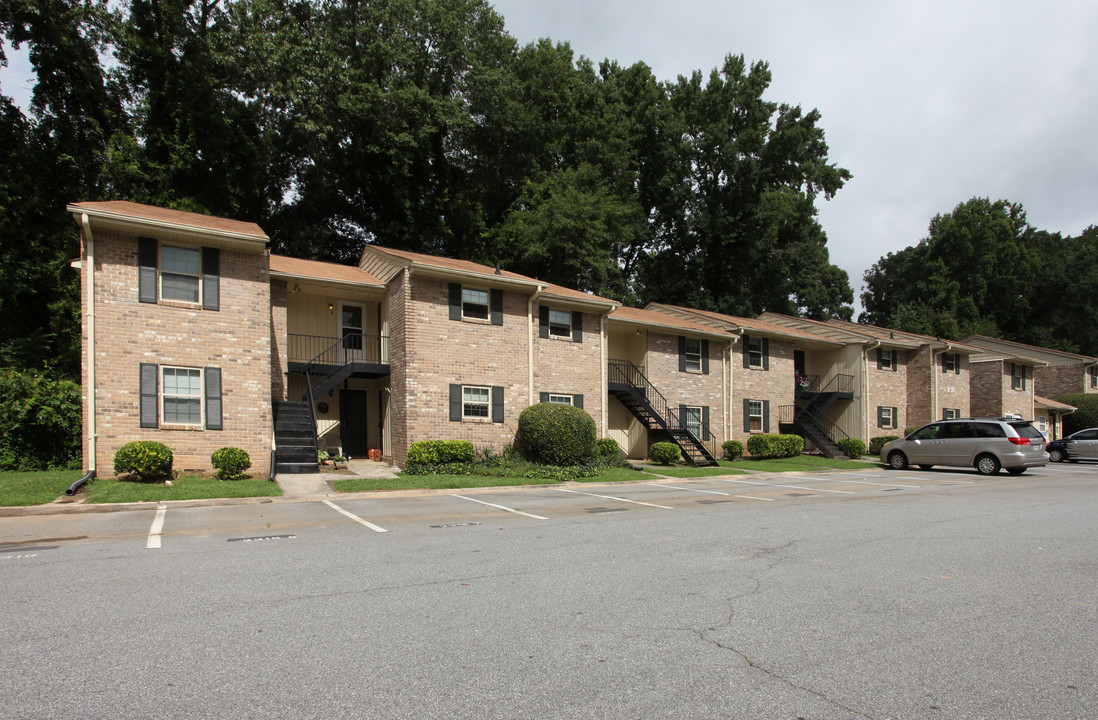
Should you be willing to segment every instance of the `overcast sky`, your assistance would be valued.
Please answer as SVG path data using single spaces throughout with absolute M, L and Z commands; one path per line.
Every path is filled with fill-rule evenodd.
M 847 271 L 857 296 L 864 271 L 883 254 L 909 246 L 925 236 L 930 219 L 977 195 L 1022 203 L 1032 226 L 1075 236 L 1098 219 L 1098 2 L 1061 0 L 768 0 L 497 0 L 493 4 L 505 19 L 507 31 L 524 44 L 542 37 L 569 42 L 577 55 L 617 61 L 624 66 L 643 60 L 661 80 L 673 80 L 698 68 L 707 74 L 730 53 L 768 62 L 774 78 L 767 99 L 820 109 L 832 160 L 853 173 L 853 179 L 830 201 L 819 201 L 820 220 L 828 235 L 832 261 Z M 11 67 L 0 70 L 0 91 L 23 101 L 34 82 L 25 58 L 10 53 Z
M 569 42 L 575 52 L 597 61 L 610 57 L 625 66 L 643 60 L 664 81 L 701 69 L 706 75 L 730 53 L 768 62 L 774 79 L 766 99 L 820 110 L 832 161 L 853 172 L 853 179 L 831 200 L 817 203 L 833 261 L 848 272 L 856 295 L 861 291 L 863 272 L 885 253 L 910 246 L 925 236 L 930 219 L 977 195 L 1022 203 L 1032 226 L 1074 236 L 1098 220 L 1098 3 L 1088 0 L 914 0 L 768 0 L 496 0 L 493 4 L 506 21 L 507 31 L 524 44 L 541 37 Z

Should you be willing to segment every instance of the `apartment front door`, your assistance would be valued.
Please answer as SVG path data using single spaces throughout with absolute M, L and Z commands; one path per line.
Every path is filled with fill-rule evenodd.
M 367 422 L 367 415 L 368 395 L 366 391 L 360 390 L 340 390 L 340 435 L 343 454 L 352 457 L 366 457 L 368 449 Z

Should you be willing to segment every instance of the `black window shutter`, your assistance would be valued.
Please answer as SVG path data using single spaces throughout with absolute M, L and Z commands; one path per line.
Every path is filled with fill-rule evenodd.
M 549 338 L 549 308 L 543 305 L 539 307 L 539 338 Z
M 941 369 L 943 373 L 947 372 L 947 358 L 950 353 L 943 353 L 941 357 Z
M 750 368 L 750 336 L 746 335 L 742 335 L 741 341 L 743 344 L 742 348 L 743 362 L 743 367 L 746 369 Z
M 702 413 L 703 433 L 704 437 L 700 439 L 707 441 L 711 439 L 711 435 L 709 432 L 710 414 L 710 410 L 709 406 L 702 406 Z
M 892 428 L 898 428 L 898 407 L 891 407 L 892 414 Z
M 449 384 L 449 419 L 453 422 L 460 422 L 462 419 L 462 386 L 459 384 Z
M 884 369 L 884 352 L 883 348 L 877 347 L 877 369 Z
M 573 394 L 573 406 L 583 410 L 584 405 L 583 404 L 583 394 Z
M 202 306 L 204 310 L 219 311 L 219 278 L 220 252 L 219 248 L 203 247 L 202 252 Z
M 549 392 L 541 392 L 539 395 L 539 402 L 544 403 L 549 402 Z
M 139 426 L 143 428 L 158 428 L 158 368 L 157 364 L 140 363 L 139 392 Z
M 499 289 L 491 289 L 490 294 L 491 325 L 503 325 L 503 290 Z
M 763 433 L 770 433 L 770 417 L 769 408 L 770 404 L 768 400 L 763 400 Z
M 884 428 L 884 421 L 883 417 L 884 415 L 883 410 L 884 410 L 883 406 L 877 406 L 877 428 Z
M 744 432 L 750 432 L 750 400 L 744 398 L 743 403 L 743 410 Z
M 491 388 L 492 408 L 492 420 L 495 424 L 504 422 L 504 388 L 501 386 L 494 386 Z
M 685 336 L 678 336 L 678 350 L 679 372 L 686 372 L 686 340 Z
M 139 294 L 139 302 L 146 303 L 157 303 L 157 281 L 158 243 L 154 238 L 138 237 Z
M 461 285 L 456 283 L 449 283 L 448 287 L 449 301 L 449 320 L 462 320 L 462 292 Z
M 206 409 L 206 429 L 213 430 L 223 430 L 221 369 L 209 367 L 204 369 L 204 374 Z
M 769 340 L 766 338 L 762 338 L 762 358 L 763 366 L 762 366 L 764 370 L 769 370 Z
M 955 363 L 954 361 L 955 369 L 955 374 L 959 374 L 961 367 L 961 356 L 959 353 L 955 353 L 954 355 Z
M 709 374 L 710 371 L 709 366 L 709 341 L 703 339 L 701 342 L 701 356 L 702 370 L 703 374 Z
M 572 340 L 576 343 L 583 343 L 583 313 L 580 311 L 572 311 Z
M 899 356 L 897 350 L 893 350 L 891 354 L 891 371 L 898 372 Z

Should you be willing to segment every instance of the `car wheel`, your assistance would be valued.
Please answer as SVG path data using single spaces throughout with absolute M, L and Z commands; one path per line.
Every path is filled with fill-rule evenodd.
M 908 460 L 902 451 L 895 451 L 888 455 L 888 464 L 890 468 L 897 470 L 905 470 L 908 466 Z
M 1024 473 L 1027 468 L 1023 467 L 1018 468 L 1007 468 L 1007 472 L 1012 475 L 1020 475 Z
M 994 475 L 999 472 L 1001 465 L 999 461 L 992 455 L 989 454 L 979 455 L 974 464 L 975 469 L 982 475 Z
M 919 464 L 919 468 L 923 470 L 928 470 L 932 468 L 934 466 L 931 464 Z
M 1049 451 L 1049 457 L 1051 462 L 1059 463 L 1064 461 L 1065 459 L 1063 450 L 1059 448 L 1055 448 Z

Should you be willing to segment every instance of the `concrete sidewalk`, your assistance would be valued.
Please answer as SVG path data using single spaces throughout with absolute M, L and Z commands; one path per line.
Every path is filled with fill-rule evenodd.
M 321 472 L 309 474 L 278 474 L 275 479 L 283 491 L 283 498 L 296 498 L 337 495 L 330 483 L 338 480 L 354 478 L 396 478 L 398 468 L 388 463 L 358 459 L 346 462 L 347 471 L 336 471 L 329 465 L 322 466 Z

